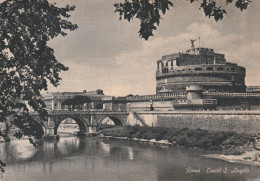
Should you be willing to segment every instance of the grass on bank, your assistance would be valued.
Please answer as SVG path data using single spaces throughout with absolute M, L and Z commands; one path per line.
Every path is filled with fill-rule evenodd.
M 186 128 L 182 129 L 173 128 L 153 127 L 144 127 L 137 125 L 133 126 L 118 127 L 101 130 L 99 133 L 106 136 L 119 137 L 126 137 L 130 139 L 134 138 L 152 140 L 150 139 L 161 140 L 167 140 L 168 142 L 176 144 L 180 146 L 191 147 L 195 147 L 212 150 L 221 150 L 224 148 L 230 148 L 234 147 L 243 146 L 255 142 L 254 136 L 253 135 L 231 132 L 216 131 L 216 132 L 198 129 L 194 130 Z

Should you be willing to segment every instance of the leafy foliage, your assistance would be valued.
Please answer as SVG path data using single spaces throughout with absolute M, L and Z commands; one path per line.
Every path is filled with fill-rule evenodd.
M 74 98 L 69 98 L 63 101 L 62 104 L 62 105 L 66 105 L 70 106 L 69 109 L 69 110 L 71 109 L 73 110 L 75 108 L 82 110 L 83 108 L 82 104 L 83 106 L 86 103 L 90 103 L 91 101 L 91 99 L 87 96 L 77 95 L 79 96 L 72 97 Z
M 184 129 L 173 128 L 157 127 L 142 127 L 138 125 L 133 126 L 119 127 L 100 130 L 100 134 L 107 136 L 120 137 L 127 137 L 130 139 L 134 138 L 143 139 L 154 139 L 158 141 L 161 140 L 166 140 L 170 142 L 181 146 L 190 147 L 196 147 L 205 149 L 210 150 L 219 150 L 226 149 L 234 147 L 242 146 L 246 144 L 251 142 L 255 142 L 253 135 L 245 134 L 240 134 L 233 132 L 227 132 L 217 131 L 215 132 L 206 130 L 196 129 L 196 130 L 184 128 Z
M 62 102 L 63 105 L 80 105 L 86 103 L 90 103 L 91 101 L 91 99 L 87 96 L 83 96 L 79 95 L 77 96 L 76 96 L 72 98 L 67 99 Z
M 2 161 L 0 159 L 0 170 L 2 173 L 6 171 L 5 170 L 6 164 Z
M 120 21 L 123 18 L 129 22 L 134 18 L 140 19 L 140 23 L 139 36 L 143 38 L 147 41 L 150 36 L 153 36 L 153 30 L 157 30 L 156 25 L 159 26 L 161 17 L 161 13 L 165 14 L 168 9 L 173 6 L 172 0 L 125 0 L 125 3 L 114 3 L 115 8 L 115 12 L 119 13 L 119 17 Z M 191 4 L 195 1 L 200 2 L 200 7 L 198 8 L 204 11 L 206 17 L 214 17 L 215 21 L 223 20 L 224 14 L 227 14 L 226 10 L 219 6 L 217 4 L 215 0 L 188 0 Z M 242 11 L 247 9 L 248 6 L 251 1 L 249 0 L 226 0 L 226 5 L 230 4 L 234 2 L 234 6 Z
M 71 16 L 68 13 L 74 10 L 74 6 L 67 6 L 63 8 L 59 8 L 45 0 L 7 0 L 0 4 L 0 92 L 0 122 L 3 122 L 10 127 L 13 125 L 21 129 L 13 135 L 20 139 L 24 135 L 33 136 L 37 136 L 37 132 L 39 128 L 29 113 L 30 108 L 39 114 L 41 118 L 46 120 L 47 112 L 41 96 L 40 91 L 47 90 L 47 86 L 48 80 L 52 85 L 57 86 L 60 80 L 59 72 L 69 70 L 64 65 L 58 62 L 54 55 L 54 50 L 46 45 L 48 41 L 60 35 L 64 36 L 67 35 L 66 30 L 76 30 L 78 26 L 66 20 Z M 3 173 L 5 164 L 0 160 L 0 168 Z M 38 144 L 31 138 L 28 140 L 36 147 Z
M 140 26 L 139 35 L 146 40 L 151 36 L 153 36 L 153 30 L 157 30 L 155 25 L 156 23 L 159 27 L 161 16 L 160 12 L 161 13 L 165 14 L 168 9 L 169 11 L 169 7 L 173 5 L 171 1 L 167 0 L 156 0 L 152 1 L 148 0 L 135 0 L 129 1 L 127 0 L 123 3 L 118 3 L 114 4 L 115 8 L 116 8 L 115 12 L 118 12 L 120 16 L 120 20 L 121 20 L 123 15 L 125 20 L 128 20 L 129 22 L 135 17 L 139 19 L 141 23 Z
M 64 36 L 67 35 L 66 30 L 76 30 L 78 26 L 66 20 L 71 16 L 68 13 L 74 10 L 74 6 L 67 6 L 63 8 L 59 8 L 45 0 L 7 0 L 0 4 L 0 87 L 0 121 L 5 122 L 9 121 L 14 125 L 20 128 L 20 132 L 16 134 L 19 138 L 23 134 L 33 137 L 36 133 L 36 125 L 34 125 L 33 120 L 29 113 L 30 108 L 40 115 L 42 119 L 46 119 L 47 113 L 40 91 L 47 90 L 47 85 L 48 81 L 56 87 L 60 82 L 59 72 L 69 70 L 63 64 L 59 63 L 54 55 L 54 50 L 47 45 L 48 41 L 60 35 Z

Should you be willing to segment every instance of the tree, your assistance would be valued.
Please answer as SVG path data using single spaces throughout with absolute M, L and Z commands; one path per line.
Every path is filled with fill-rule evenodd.
M 69 105 L 69 106 L 73 104 L 72 99 L 70 98 L 67 99 L 62 102 L 62 104 L 63 106 L 68 105 Z
M 63 105 L 67 105 L 75 107 L 75 106 L 79 106 L 80 108 L 83 104 L 88 103 L 92 102 L 91 101 L 91 100 L 88 96 L 78 95 L 72 98 L 67 99 L 62 102 Z
M 125 0 L 125 3 L 114 3 L 115 8 L 115 12 L 119 13 L 119 19 L 125 18 L 123 19 L 130 21 L 134 18 L 140 19 L 140 23 L 139 36 L 143 38 L 147 41 L 150 36 L 153 36 L 153 30 L 157 29 L 156 25 L 159 26 L 161 18 L 162 20 L 161 13 L 164 14 L 174 5 L 171 0 Z M 215 21 L 223 20 L 224 14 L 227 14 L 226 10 L 217 4 L 215 0 L 186 0 L 192 3 L 196 1 L 200 2 L 200 7 L 198 8 L 204 11 L 206 17 L 214 17 Z M 225 0 L 226 5 L 234 4 L 234 6 L 242 11 L 247 9 L 248 6 L 251 1 L 249 0 Z
M 17 127 L 21 130 L 15 134 L 19 138 L 23 135 L 33 136 L 37 134 L 33 123 L 33 119 L 28 112 L 31 109 L 37 112 L 41 118 L 46 120 L 47 113 L 45 104 L 40 93 L 43 90 L 47 90 L 48 86 L 48 82 L 55 86 L 59 85 L 60 78 L 59 72 L 69 70 L 63 64 L 59 63 L 54 55 L 54 50 L 47 45 L 48 41 L 60 35 L 67 36 L 66 30 L 77 30 L 77 25 L 73 24 L 67 20 L 70 16 L 69 13 L 75 9 L 75 6 L 68 6 L 61 8 L 57 7 L 46 0 L 7 0 L 0 4 L 0 92 L 0 122 L 7 123 L 9 119 L 10 124 Z M 2 131 L 0 135 L 5 135 Z
M 87 96 L 78 95 L 78 96 L 73 97 L 73 99 L 72 100 L 74 105 L 81 105 L 86 103 L 90 103 L 91 101 L 91 99 Z

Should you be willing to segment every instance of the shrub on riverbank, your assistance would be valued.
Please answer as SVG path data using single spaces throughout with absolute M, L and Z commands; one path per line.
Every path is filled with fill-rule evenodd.
M 154 127 L 143 127 L 136 125 L 137 126 L 115 127 L 117 128 L 105 129 L 99 132 L 105 136 L 120 137 L 126 137 L 130 139 L 134 138 L 143 139 L 148 139 L 146 140 L 154 139 L 158 141 L 161 140 L 166 140 L 172 143 L 176 143 L 178 145 L 188 147 L 197 147 L 207 149 L 221 150 L 223 148 L 227 148 L 239 146 L 242 146 L 251 142 L 254 142 L 254 139 L 252 135 L 244 134 L 240 134 L 233 132 L 219 132 L 221 131 L 216 132 L 198 129 L 194 130 L 185 128 L 185 129 L 170 128 Z

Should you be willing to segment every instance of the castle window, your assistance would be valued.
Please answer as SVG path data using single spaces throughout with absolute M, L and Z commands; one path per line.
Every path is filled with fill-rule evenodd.
M 213 67 L 207 67 L 206 70 L 213 70 Z
M 236 70 L 235 67 L 232 67 L 231 70 L 234 71 Z
M 225 68 L 219 67 L 218 66 L 217 70 L 223 71 L 224 69 Z
M 162 68 L 162 73 L 165 74 L 163 73 L 168 73 L 168 69 L 164 68 L 163 70 Z
M 168 62 L 166 62 L 166 66 L 168 67 Z
M 197 71 L 201 71 L 203 69 L 201 68 L 196 68 L 193 70 Z

